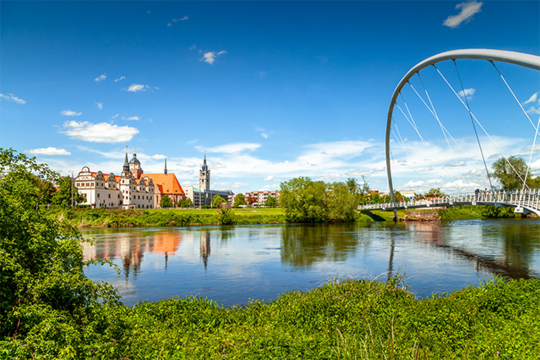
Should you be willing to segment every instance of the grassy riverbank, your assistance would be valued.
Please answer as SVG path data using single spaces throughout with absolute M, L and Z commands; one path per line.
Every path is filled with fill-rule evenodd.
M 51 208 L 46 213 L 60 220 L 67 220 L 72 224 L 80 228 L 97 227 L 134 227 L 167 226 L 212 225 L 222 224 L 224 220 L 216 209 L 147 209 L 141 210 L 101 209 L 77 208 L 73 209 Z M 256 208 L 254 209 L 233 209 L 234 224 L 275 224 L 287 222 L 284 210 L 280 208 Z M 356 222 L 392 221 L 393 212 L 376 212 L 369 216 L 358 212 Z
M 451 220 L 449 219 L 458 220 L 481 219 L 504 218 L 510 218 L 521 217 L 521 214 L 516 214 L 513 207 L 500 207 L 476 205 L 477 206 L 462 206 L 450 207 L 443 210 L 439 210 L 438 212 L 440 219 L 445 220 Z
M 197 298 L 164 300 L 156 303 L 141 303 L 131 309 L 121 305 L 102 308 L 93 322 L 85 323 L 66 317 L 59 328 L 55 323 L 42 324 L 23 340 L 4 339 L 0 344 L 0 357 L 29 358 L 32 354 L 38 358 L 165 359 L 358 359 L 535 359 L 540 351 L 540 280 L 499 281 L 454 292 L 449 295 L 417 300 L 396 281 L 384 282 L 361 280 L 336 281 L 307 292 L 290 292 L 269 303 L 254 302 L 246 306 L 223 308 L 213 302 Z

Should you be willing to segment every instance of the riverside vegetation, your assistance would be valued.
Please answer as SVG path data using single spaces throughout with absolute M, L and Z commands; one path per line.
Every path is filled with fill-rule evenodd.
M 112 264 L 101 260 L 83 261 L 81 234 L 70 223 L 46 214 L 39 206 L 38 177 L 51 178 L 57 176 L 45 166 L 12 151 L 2 151 L 0 155 L 0 325 L 0 359 L 137 359 L 144 358 L 167 359 L 257 359 L 307 358 L 312 359 L 353 359 L 362 358 L 411 359 L 451 358 L 460 359 L 536 359 L 540 351 L 540 285 L 539 279 L 521 280 L 495 279 L 480 286 L 418 300 L 410 293 L 399 276 L 386 280 L 335 280 L 307 292 L 288 292 L 271 302 L 254 301 L 248 304 L 225 308 L 212 301 L 194 297 L 183 299 L 174 298 L 153 303 L 143 302 L 131 308 L 123 305 L 117 292 L 110 284 L 88 280 L 82 269 L 89 264 Z

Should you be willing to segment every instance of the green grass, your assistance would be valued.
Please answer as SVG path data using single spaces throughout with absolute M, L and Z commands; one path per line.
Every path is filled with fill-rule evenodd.
M 250 209 L 235 208 L 234 211 L 236 215 L 242 216 L 265 215 L 284 215 L 284 210 L 281 208 L 248 208 Z M 215 209 L 159 209 L 149 209 L 148 212 L 163 212 L 172 211 L 179 214 L 196 214 L 215 215 L 218 211 Z
M 395 279 L 385 282 L 349 279 L 345 281 L 334 281 L 307 292 L 292 291 L 281 295 L 277 300 L 269 302 L 256 301 L 244 306 L 222 307 L 214 302 L 195 297 L 163 300 L 155 303 L 143 302 L 132 308 L 121 306 L 108 308 L 103 315 L 103 319 L 116 319 L 110 322 L 82 324 L 79 329 L 36 329 L 36 333 L 23 340 L 4 339 L 0 344 L 0 357 L 50 359 L 55 358 L 150 359 L 537 359 L 540 352 L 540 279 L 506 281 L 500 279 L 477 287 L 471 287 L 446 295 L 417 300 Z M 41 332 L 55 333 L 45 348 L 39 340 Z

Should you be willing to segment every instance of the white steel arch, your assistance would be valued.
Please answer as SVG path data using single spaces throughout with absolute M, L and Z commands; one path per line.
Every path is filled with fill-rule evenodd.
M 423 69 L 427 67 L 446 60 L 465 59 L 476 59 L 492 61 L 497 61 L 509 63 L 538 70 L 540 70 L 540 56 L 510 51 L 486 49 L 464 49 L 445 52 L 435 55 L 420 62 L 408 71 L 398 84 L 393 93 L 388 111 L 385 146 L 386 148 L 386 163 L 390 194 L 392 203 L 395 203 L 392 178 L 391 173 L 390 150 L 390 137 L 393 112 L 398 96 L 403 88 L 413 76 Z M 397 219 L 397 211 L 394 210 L 395 219 Z

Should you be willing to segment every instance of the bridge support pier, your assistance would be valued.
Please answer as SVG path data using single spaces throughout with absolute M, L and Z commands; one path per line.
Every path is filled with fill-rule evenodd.
M 394 210 L 394 222 L 398 222 L 399 219 L 398 218 L 397 210 Z

